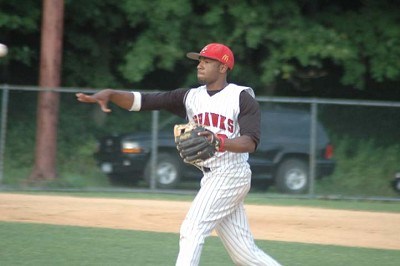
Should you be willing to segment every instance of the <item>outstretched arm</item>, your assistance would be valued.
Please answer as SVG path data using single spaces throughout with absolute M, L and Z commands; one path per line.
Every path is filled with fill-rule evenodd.
M 78 101 L 86 103 L 98 103 L 103 112 L 111 112 L 111 109 L 108 108 L 108 102 L 112 102 L 120 107 L 128 110 L 132 107 L 134 100 L 134 94 L 130 92 L 118 90 L 106 89 L 98 92 L 92 95 L 89 95 L 81 93 L 77 93 L 76 96 Z

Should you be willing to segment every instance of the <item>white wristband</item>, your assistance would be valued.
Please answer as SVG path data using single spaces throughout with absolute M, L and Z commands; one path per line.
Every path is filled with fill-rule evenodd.
M 132 92 L 134 96 L 134 100 L 132 105 L 130 109 L 130 111 L 140 111 L 141 107 L 141 93 L 139 92 Z

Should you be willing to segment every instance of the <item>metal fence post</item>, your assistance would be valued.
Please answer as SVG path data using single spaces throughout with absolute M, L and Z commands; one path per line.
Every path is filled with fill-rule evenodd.
M 152 140 L 151 155 L 150 184 L 150 189 L 155 191 L 156 187 L 156 170 L 157 166 L 158 148 L 158 130 L 159 116 L 159 112 L 160 111 L 156 110 L 152 112 Z
M 310 148 L 309 169 L 309 179 L 310 177 L 309 196 L 313 197 L 315 193 L 315 188 L 316 158 L 317 136 L 317 103 L 315 100 L 311 102 L 311 113 L 310 134 Z
M 4 172 L 4 161 L 5 145 L 6 141 L 7 123 L 8 100 L 9 94 L 9 92 L 8 87 L 6 84 L 3 89 L 2 101 L 1 118 L 0 139 L 0 185 L 2 185 L 3 178 Z

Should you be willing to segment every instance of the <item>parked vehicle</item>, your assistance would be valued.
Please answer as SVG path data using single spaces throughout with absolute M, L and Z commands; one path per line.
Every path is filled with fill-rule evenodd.
M 308 111 L 283 108 L 262 109 L 261 141 L 256 152 L 250 155 L 249 161 L 253 173 L 252 177 L 255 183 L 261 183 L 266 186 L 275 185 L 280 192 L 287 193 L 304 193 L 308 190 L 310 182 L 309 160 L 310 154 L 310 129 L 311 117 Z M 112 184 L 119 184 L 123 182 L 133 184 L 142 179 L 149 181 L 150 177 L 151 132 L 137 132 L 119 135 L 105 136 L 99 141 L 98 150 L 94 155 L 103 172 L 107 174 Z M 183 121 L 174 121 L 168 126 L 160 130 L 158 140 L 158 158 L 156 170 L 156 183 L 158 188 L 174 188 L 180 181 L 187 180 L 200 179 L 202 174 L 196 167 L 183 163 L 176 149 L 173 134 L 173 124 L 185 122 Z M 322 125 L 318 121 L 317 126 L 316 171 L 316 177 L 319 178 L 332 174 L 336 164 L 333 158 L 333 147 Z

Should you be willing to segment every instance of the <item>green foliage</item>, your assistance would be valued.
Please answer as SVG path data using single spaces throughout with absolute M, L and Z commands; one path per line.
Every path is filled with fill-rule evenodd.
M 337 166 L 334 174 L 317 182 L 318 187 L 315 191 L 319 194 L 326 194 L 330 193 L 334 194 L 376 196 L 383 196 L 392 197 L 396 195 L 390 184 L 395 172 L 399 171 L 400 154 L 399 137 L 400 124 L 398 122 L 400 118 L 400 114 L 398 108 L 384 107 L 360 106 L 324 105 L 319 109 L 320 119 L 328 131 L 331 141 L 334 146 L 334 157 L 337 162 Z
M 372 140 L 360 140 L 348 137 L 335 140 L 335 157 L 337 161 L 337 167 L 333 175 L 318 182 L 317 193 L 332 193 L 337 194 L 339 191 L 341 195 L 377 196 L 397 196 L 389 184 L 394 177 L 394 173 L 399 170 L 398 168 L 400 160 L 400 145 L 394 145 L 387 147 L 378 145 Z
M 36 132 L 35 121 L 36 109 L 33 103 L 25 100 L 33 95 L 26 95 L 30 93 L 10 93 L 10 99 L 9 106 L 14 107 L 9 109 L 7 120 L 6 144 L 4 157 L 5 179 L 2 181 L 6 184 L 18 185 L 22 183 L 29 175 L 34 162 L 35 130 Z M 18 120 L 18 123 L 13 122 Z
M 115 62 L 115 58 L 120 58 L 124 51 L 124 45 L 118 36 L 122 34 L 126 23 L 120 2 L 105 0 L 102 1 L 92 0 L 86 1 L 68 1 L 65 5 L 65 39 L 63 62 L 63 69 L 64 83 L 70 86 L 113 87 L 120 86 L 119 75 L 116 70 L 118 63 Z
M 340 60 L 345 70 L 342 79 L 344 84 L 351 84 L 361 88 L 365 86 L 365 78 L 370 78 L 378 82 L 386 80 L 398 80 L 400 76 L 400 29 L 399 20 L 400 16 L 397 8 L 391 8 L 389 4 L 384 1 L 365 1 L 368 3 L 359 10 L 355 11 L 351 10 L 344 13 L 336 14 L 323 19 L 324 20 L 330 19 L 329 23 L 348 40 L 353 48 L 351 61 Z
M 321 0 L 309 2 L 291 0 L 262 2 L 258 1 L 238 1 L 233 4 L 220 0 L 210 2 L 200 0 L 188 1 L 184 0 L 164 1 L 125 0 L 121 1 L 103 0 L 65 1 L 65 14 L 63 68 L 63 86 L 118 87 L 136 86 L 144 89 L 168 89 L 193 85 L 195 65 L 185 59 L 185 52 L 199 50 L 208 42 L 223 42 L 231 46 L 236 55 L 237 67 L 231 78 L 238 83 L 247 83 L 261 93 L 265 87 L 286 82 L 303 86 L 305 82 L 316 81 L 324 78 L 328 81 L 340 78 L 342 85 L 364 88 L 369 84 L 383 84 L 393 81 L 400 82 L 400 36 L 399 13 L 394 2 L 389 0 L 381 1 L 326 2 Z M 37 77 L 41 13 L 40 1 L 27 0 L 23 5 L 8 1 L 0 1 L 0 40 L 10 45 L 10 55 L 0 62 L 9 69 L 7 77 L 12 83 L 23 83 L 26 79 L 18 75 L 22 72 Z M 147 84 L 151 84 L 154 88 L 143 88 Z M 166 82 L 166 74 L 172 82 Z
M 37 40 L 36 35 L 39 31 L 40 27 L 41 9 L 41 1 L 25 1 L 23 5 L 20 2 L 0 0 L 0 42 L 8 45 L 9 53 L 7 57 L 1 58 L 0 65 L 13 61 L 21 63 L 26 66 L 34 68 L 38 66 L 35 65 L 37 58 L 38 44 L 33 44 L 25 41 L 26 39 Z
M 89 105 L 79 104 L 73 94 L 60 94 L 60 114 L 58 126 L 57 151 L 57 168 L 59 175 L 59 179 L 54 181 L 44 183 L 39 185 L 49 187 L 78 187 L 103 186 L 108 185 L 105 174 L 101 173 L 92 154 L 96 151 L 98 138 L 114 133 L 126 133 L 138 130 L 150 131 L 151 119 L 151 112 L 137 113 L 128 112 L 115 106 L 110 106 L 113 111 L 109 114 L 102 113 L 97 105 Z M 5 170 L 3 183 L 8 185 L 19 186 L 24 184 L 31 173 L 34 164 L 36 127 L 36 109 L 33 92 L 17 92 L 10 95 L 8 119 L 5 156 Z M 166 114 L 162 114 L 161 120 Z
M 134 28 L 138 27 L 142 27 L 140 34 L 133 41 L 127 40 L 128 50 L 124 57 L 125 63 L 120 66 L 121 71 L 127 80 L 135 82 L 141 81 L 145 75 L 157 69 L 172 70 L 175 65 L 176 61 L 181 59 L 184 52 L 180 46 L 184 38 L 183 33 L 183 28 L 187 26 L 186 20 L 190 14 L 190 6 L 188 2 L 184 0 L 166 1 L 159 0 L 155 1 L 124 1 L 123 5 L 129 25 Z

